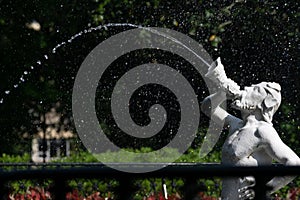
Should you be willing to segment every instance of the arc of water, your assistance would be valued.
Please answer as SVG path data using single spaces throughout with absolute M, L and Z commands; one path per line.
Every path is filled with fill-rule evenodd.
M 83 31 L 81 31 L 78 33 L 72 36 L 68 39 L 68 43 L 70 43 L 75 39 L 85 34 L 95 31 L 99 30 L 106 29 L 109 27 L 123 27 L 128 26 L 126 27 L 140 28 L 144 29 L 153 33 L 161 36 L 171 40 L 176 43 L 180 45 L 187 50 L 193 54 L 203 62 L 207 67 L 211 67 L 211 64 L 206 62 L 203 58 L 194 51 L 181 42 L 175 38 L 169 35 L 160 32 L 150 27 L 144 27 L 140 25 L 137 25 L 129 23 L 109 23 L 107 24 L 101 25 L 96 27 L 92 27 Z M 27 73 L 23 73 L 19 80 L 19 83 L 14 83 L 13 85 L 15 90 L 22 82 L 26 82 L 24 77 L 29 74 L 31 73 L 29 72 Z M 58 49 L 68 44 L 64 41 L 55 46 L 52 50 L 52 54 L 55 54 Z M 7 95 L 11 93 L 11 90 L 5 90 L 5 94 Z M 42 61 L 38 60 L 36 63 L 39 65 L 42 65 Z M 0 97 L 0 104 L 2 104 L 4 100 L 3 96 L 1 99 Z M 44 59 L 48 61 L 48 55 L 44 55 Z M 34 71 L 34 66 L 31 66 L 30 69 Z M 213 141 L 214 145 L 217 142 Z M 207 145 L 210 146 L 212 145 Z

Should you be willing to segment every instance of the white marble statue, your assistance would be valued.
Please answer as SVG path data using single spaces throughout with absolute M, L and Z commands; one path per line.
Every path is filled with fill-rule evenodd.
M 217 63 L 210 67 L 206 76 L 216 83 L 220 87 L 219 91 L 205 98 L 202 104 L 202 111 L 211 117 L 216 123 L 223 123 L 229 128 L 229 134 L 222 148 L 222 164 L 226 165 L 243 166 L 248 166 L 271 165 L 273 160 L 286 165 L 300 165 L 300 159 L 280 138 L 277 133 L 272 124 L 272 118 L 279 106 L 281 101 L 281 96 L 280 92 L 281 88 L 279 84 L 271 82 L 264 82 L 246 87 L 242 91 L 235 82 L 227 78 L 223 65 L 218 57 Z M 223 180 L 222 187 L 222 193 L 221 195 L 223 200 L 252 199 L 254 195 L 251 189 L 255 180 L 251 177 L 245 177 L 243 178 L 227 178 Z M 273 189 L 268 192 L 272 193 L 292 181 L 294 177 L 274 177 L 266 185 Z M 234 116 L 225 111 L 220 105 L 224 102 L 226 98 L 233 100 L 232 107 L 241 111 L 241 119 Z M 216 105 L 211 105 L 212 101 Z

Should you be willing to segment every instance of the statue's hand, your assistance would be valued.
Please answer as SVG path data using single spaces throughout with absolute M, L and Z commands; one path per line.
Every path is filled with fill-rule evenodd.
M 209 68 L 207 73 L 205 74 L 205 78 L 206 77 L 210 79 L 218 85 L 222 84 L 223 83 L 227 80 L 227 77 L 224 68 L 223 64 L 221 62 L 220 56 Z
M 205 77 L 209 78 L 214 82 L 216 83 L 218 87 L 224 91 L 228 96 L 229 97 L 234 98 L 241 94 L 240 93 L 240 88 L 237 83 L 236 83 L 232 80 L 228 78 L 227 77 L 224 68 L 223 64 L 221 62 L 220 56 L 209 68 L 207 74 L 206 72 Z
M 237 83 L 232 80 L 228 78 L 227 78 L 226 82 L 222 85 L 222 87 L 228 96 L 232 98 L 235 98 L 241 95 L 240 87 Z
M 248 200 L 254 199 L 255 195 L 254 189 L 253 188 L 255 185 L 255 179 L 252 177 L 245 177 L 242 181 L 242 185 L 243 185 L 238 191 L 239 195 L 239 199 L 242 200 L 246 200 L 250 199 Z

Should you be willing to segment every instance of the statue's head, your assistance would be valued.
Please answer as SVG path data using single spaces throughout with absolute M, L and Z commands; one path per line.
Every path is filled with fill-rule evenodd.
M 241 110 L 242 113 L 250 113 L 255 110 L 260 110 L 264 120 L 267 122 L 271 123 L 274 114 L 277 110 L 281 102 L 281 88 L 279 84 L 272 82 L 263 82 L 258 84 L 247 87 L 242 91 L 240 97 L 233 102 L 233 107 L 237 109 Z

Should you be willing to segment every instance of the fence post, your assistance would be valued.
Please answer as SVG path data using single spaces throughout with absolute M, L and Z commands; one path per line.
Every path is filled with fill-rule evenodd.
M 253 189 L 254 189 L 255 195 L 255 196 L 254 200 L 265 200 L 269 199 L 267 193 L 268 190 L 270 189 L 266 184 L 268 181 L 269 180 L 268 177 L 256 176 L 255 179 L 256 183 Z
M 61 200 L 66 199 L 67 188 L 66 185 L 66 180 L 65 180 L 62 178 L 56 178 L 53 180 L 54 184 L 53 189 L 53 193 L 55 198 L 53 199 L 57 200 Z
M 116 190 L 118 194 L 118 196 L 117 200 L 132 200 L 132 195 L 133 197 L 134 192 L 136 192 L 136 188 L 135 188 L 133 179 L 131 178 L 127 178 L 123 177 L 118 180 L 119 181 L 119 185 Z
M 184 200 L 198 200 L 197 194 L 201 191 L 205 191 L 206 189 L 206 187 L 197 183 L 197 178 L 195 177 L 187 177 L 185 181 L 184 188 Z
M 6 194 L 7 195 L 6 191 L 7 192 L 6 190 L 5 183 L 5 182 L 1 180 L 0 183 L 0 199 L 2 200 L 6 200 L 7 198 Z

